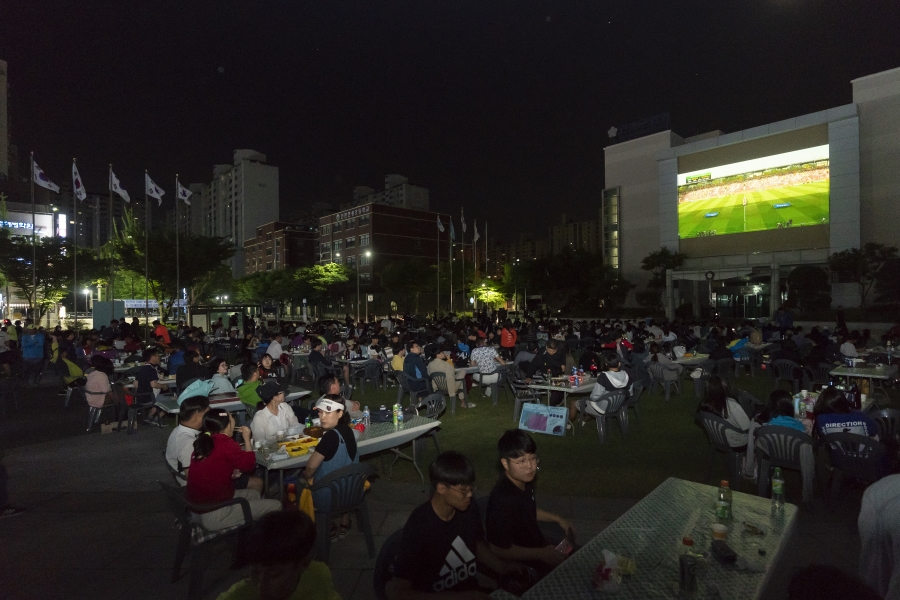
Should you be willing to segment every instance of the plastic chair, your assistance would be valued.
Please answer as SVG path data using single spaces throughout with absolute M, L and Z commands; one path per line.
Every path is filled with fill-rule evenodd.
M 894 409 L 882 409 L 867 413 L 876 423 L 879 431 L 879 440 L 887 446 L 893 448 L 900 446 L 900 410 Z
M 675 371 L 658 362 L 651 362 L 647 364 L 651 378 L 649 392 L 652 393 L 653 385 L 658 383 L 665 393 L 665 399 L 668 403 L 671 395 L 670 388 L 674 386 L 679 396 L 681 392 L 677 380 L 669 380 L 665 379 L 665 375 L 666 371 Z
M 171 579 L 173 583 L 182 578 L 181 567 L 187 553 L 191 552 L 190 577 L 188 599 L 200 598 L 203 576 L 209 553 L 209 545 L 227 538 L 240 536 L 253 522 L 249 501 L 244 498 L 233 498 L 220 503 L 209 505 L 198 505 L 188 502 L 184 495 L 184 488 L 172 486 L 157 480 L 165 495 L 171 511 L 176 518 L 179 531 L 175 558 Z M 193 515 L 199 512 L 206 512 L 233 505 L 240 505 L 243 513 L 244 522 L 234 527 L 216 531 L 206 531 L 193 521 Z
M 317 532 L 318 559 L 327 564 L 329 559 L 331 541 L 330 532 L 332 517 L 348 512 L 357 512 L 359 529 L 364 533 L 370 558 L 375 558 L 375 547 L 371 523 L 365 497 L 364 484 L 369 477 L 375 475 L 377 471 L 371 464 L 353 464 L 339 469 L 318 480 L 309 488 L 314 494 L 321 490 L 330 490 L 330 501 L 327 506 L 322 506 L 320 502 L 315 504 L 315 521 Z M 306 487 L 305 481 L 301 478 L 300 487 Z
M 808 366 L 804 367 L 804 385 L 808 390 L 812 391 L 814 385 L 818 385 L 827 386 L 833 379 L 829 372 L 835 368 L 831 363 L 820 363 L 814 367 Z
M 601 399 L 609 402 L 606 409 L 601 412 L 592 406 L 588 399 L 584 398 L 578 400 L 577 406 L 582 418 L 582 424 L 585 415 L 590 415 L 596 418 L 598 436 L 601 444 L 606 442 L 606 418 L 614 418 L 618 420 L 620 429 L 623 437 L 627 434 L 628 424 L 628 416 L 626 403 L 628 396 L 627 392 L 623 391 L 617 391 L 605 394 Z
M 887 446 L 879 441 L 861 435 L 841 432 L 827 435 L 822 439 L 828 448 L 830 463 L 832 467 L 832 483 L 830 493 L 831 502 L 837 501 L 842 481 L 845 475 L 871 483 L 885 476 L 889 469 L 888 451 Z
M 696 413 L 695 418 L 705 431 L 709 439 L 710 445 L 709 460 L 706 481 L 710 479 L 715 454 L 720 451 L 726 455 L 729 479 L 732 489 L 737 490 L 741 482 L 741 470 L 743 458 L 746 454 L 746 450 L 740 452 L 734 449 L 728 442 L 726 432 L 745 433 L 722 417 L 706 411 L 701 410 Z
M 639 380 L 633 384 L 631 392 L 627 401 L 626 408 L 630 408 L 634 410 L 635 418 L 639 420 L 639 408 L 638 404 L 641 396 L 647 389 L 647 384 L 644 380 Z
M 741 366 L 749 366 L 751 377 L 755 375 L 755 367 L 756 367 L 754 354 L 751 353 L 749 348 L 742 347 L 733 353 L 735 362 Z M 736 374 L 740 371 L 736 369 L 735 372 Z
M 442 413 L 446 410 L 446 396 L 439 392 L 435 392 L 426 397 L 423 402 L 423 411 L 418 415 L 434 420 L 438 419 Z M 413 442 L 416 446 L 416 452 L 421 453 L 424 449 L 426 438 L 429 437 L 433 440 L 437 454 L 441 453 L 437 436 L 438 428 L 433 428 L 423 435 L 415 439 Z
M 128 408 L 128 419 L 127 434 L 133 434 L 135 427 L 135 423 L 139 414 L 144 411 L 152 409 L 155 405 L 156 397 L 152 391 L 147 393 L 135 394 L 133 402 Z M 121 420 L 119 426 L 121 427 Z
M 515 402 L 513 417 L 514 424 L 518 424 L 520 417 L 522 406 L 525 403 L 531 402 L 540 403 L 540 400 L 536 394 L 524 381 L 511 381 L 510 384 L 513 390 Z
M 786 381 L 792 384 L 793 392 L 799 393 L 803 372 L 803 368 L 797 363 L 793 361 L 785 359 L 777 359 L 772 364 L 772 368 L 774 383 L 773 390 L 778 388 L 781 381 Z
M 397 403 L 402 405 L 402 401 L 405 395 L 409 394 L 410 398 L 410 406 L 417 406 L 419 397 L 426 396 L 432 393 L 430 384 L 428 379 L 424 378 L 411 378 L 405 373 L 398 370 L 395 374 L 399 384 L 397 398 Z M 421 389 L 414 392 L 411 388 L 412 382 L 421 382 L 425 384 L 425 389 Z
M 386 588 L 387 584 L 394 576 L 395 561 L 401 550 L 403 528 L 396 531 L 387 538 L 383 544 L 379 552 L 375 562 L 373 577 L 373 584 L 375 595 L 378 600 L 388 600 L 386 593 Z
M 374 386 L 376 393 L 378 389 L 378 384 L 381 379 L 382 370 L 381 365 L 378 361 L 370 359 L 354 367 L 353 379 L 357 383 L 363 397 L 365 394 L 365 386 L 366 382 L 371 382 Z
M 803 479 L 803 502 L 811 501 L 815 477 L 815 440 L 805 433 L 786 427 L 767 425 L 758 429 L 756 433 L 755 446 L 759 460 L 758 481 L 758 496 L 768 497 L 770 490 L 770 468 L 775 466 L 800 471 Z

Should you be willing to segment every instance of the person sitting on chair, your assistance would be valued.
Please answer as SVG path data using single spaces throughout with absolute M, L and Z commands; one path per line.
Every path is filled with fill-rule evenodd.
M 423 395 L 422 393 L 428 391 L 430 386 L 427 374 L 427 368 L 421 356 L 423 352 L 422 346 L 416 341 L 412 341 L 407 344 L 407 353 L 403 365 L 403 372 L 409 377 L 409 385 L 412 396 Z
M 603 362 L 606 370 L 599 374 L 591 392 L 588 402 L 589 408 L 595 413 L 604 414 L 610 402 L 603 397 L 611 393 L 621 391 L 628 392 L 631 385 L 631 379 L 629 375 L 622 367 L 621 359 L 617 353 L 609 352 L 603 356 Z M 577 415 L 577 400 L 569 400 L 569 420 L 574 421 Z
M 236 390 L 241 402 L 255 409 L 260 399 L 257 390 L 262 383 L 260 380 L 259 370 L 255 364 L 247 362 L 241 368 L 242 383 L 238 386 Z
M 220 357 L 214 357 L 210 362 L 208 366 L 209 370 L 212 374 L 211 381 L 213 386 L 208 395 L 228 393 L 235 393 L 235 388 L 227 376 L 228 370 L 228 365 L 225 359 Z
M 311 560 L 316 540 L 316 528 L 309 516 L 298 510 L 268 513 L 257 520 L 250 529 L 246 542 L 238 549 L 238 564 L 250 564 L 250 576 L 236 584 L 219 596 L 217 600 L 341 600 L 334 588 L 331 573 L 326 563 Z
M 336 395 L 340 396 L 342 393 L 340 381 L 336 375 L 332 374 L 325 374 L 318 380 L 317 385 L 320 395 L 320 399 L 324 398 L 330 395 Z M 360 403 L 347 398 L 345 401 L 345 410 L 348 412 L 356 412 L 360 411 Z
M 740 448 L 746 446 L 748 442 L 748 432 L 750 428 L 750 420 L 739 403 L 731 397 L 731 393 L 727 381 L 716 375 L 709 377 L 705 396 L 700 405 L 699 410 L 713 414 L 724 419 L 730 424 L 739 429 L 740 433 L 729 430 L 725 431 L 727 442 L 733 448 Z
M 198 436 L 206 414 L 209 409 L 209 398 L 204 396 L 194 396 L 184 400 L 180 406 L 179 425 L 173 430 L 168 439 L 166 449 L 166 459 L 171 468 L 183 474 L 184 478 L 178 480 L 182 486 L 186 485 L 193 452 L 193 446 Z
M 522 562 L 535 569 L 542 577 L 565 560 L 567 555 L 555 549 L 565 536 L 574 544 L 574 530 L 569 522 L 556 514 L 537 508 L 534 483 L 539 467 L 536 444 L 532 437 L 520 428 L 505 431 L 498 442 L 497 447 L 503 471 L 490 494 L 486 516 L 486 537 L 492 552 L 501 558 Z M 549 541 L 539 526 L 538 522 L 558 524 L 561 530 L 559 538 Z
M 257 409 L 250 426 L 255 440 L 266 441 L 274 439 L 278 431 L 285 431 L 294 426 L 299 425 L 299 421 L 291 406 L 285 403 L 285 388 L 271 380 L 256 388 L 256 392 L 260 399 L 257 405 Z

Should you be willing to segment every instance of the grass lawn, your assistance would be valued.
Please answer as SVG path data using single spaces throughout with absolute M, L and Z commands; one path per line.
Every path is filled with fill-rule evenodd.
M 805 184 L 680 203 L 678 208 L 679 216 L 679 238 L 694 237 L 700 232 L 715 231 L 717 235 L 775 229 L 778 223 L 793 220 L 792 226 L 823 224 L 823 219 L 827 222 L 829 214 L 829 180 Z M 780 208 L 775 207 L 780 204 L 791 204 Z
M 672 476 L 702 483 L 715 484 L 726 475 L 724 455 L 717 454 L 709 482 L 705 480 L 709 449 L 706 435 L 692 419 L 698 405 L 691 381 L 684 381 L 681 396 L 673 394 L 671 402 L 666 403 L 658 386 L 651 395 L 642 397 L 640 421 L 630 414 L 630 430 L 624 439 L 615 420 L 609 420 L 606 444 L 600 445 L 593 421 L 564 437 L 535 434 L 541 463 L 539 487 L 546 494 L 620 498 L 642 498 L 667 478 Z M 496 442 L 503 431 L 514 426 L 512 419 L 513 403 L 510 396 L 501 393 L 499 405 L 492 406 L 489 399 L 481 397 L 480 388 L 473 388 L 471 395 L 478 406 L 471 410 L 458 409 L 456 416 L 447 412 L 442 416 L 439 437 L 442 450 L 457 450 L 467 455 L 476 466 L 480 490 L 489 490 L 497 476 Z M 735 387 L 746 390 L 765 401 L 772 389 L 769 376 L 757 374 L 753 379 L 749 375 L 738 378 Z M 369 406 L 396 401 L 396 389 L 371 393 L 371 387 L 364 398 L 355 393 L 354 398 Z M 408 461 L 399 461 L 392 476 L 401 481 L 418 481 L 418 476 Z M 431 441 L 419 462 L 427 477 L 427 467 L 437 454 Z M 799 473 L 795 482 L 789 475 L 787 482 L 789 496 L 800 492 Z M 741 491 L 750 492 L 751 485 L 746 482 Z M 380 466 L 377 455 L 367 458 Z

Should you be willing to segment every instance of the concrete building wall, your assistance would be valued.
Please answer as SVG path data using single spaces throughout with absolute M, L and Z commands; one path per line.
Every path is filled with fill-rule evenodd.
M 900 219 L 900 67 L 891 70 L 852 80 L 853 100 L 859 110 L 860 215 L 862 243 L 873 242 L 896 245 L 900 242 L 896 227 Z
M 657 159 L 659 153 L 682 143 L 682 138 L 671 131 L 665 131 L 605 148 L 605 188 L 620 187 L 619 211 L 620 267 L 621 275 L 636 285 L 638 290 L 643 288 L 649 279 L 649 274 L 641 269 L 641 262 L 646 255 L 660 248 L 660 175 Z M 629 299 L 629 304 L 633 304 L 633 291 Z

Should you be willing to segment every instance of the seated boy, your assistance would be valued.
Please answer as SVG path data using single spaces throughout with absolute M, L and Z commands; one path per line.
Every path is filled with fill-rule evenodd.
M 439 455 L 429 469 L 429 476 L 432 488 L 432 499 L 414 510 L 403 529 L 401 550 L 396 560 L 394 578 L 388 583 L 387 594 L 391 600 L 402 600 L 432 597 L 435 592 L 451 593 L 453 598 L 489 598 L 479 587 L 477 562 L 500 574 L 519 572 L 521 567 L 499 559 L 486 544 L 478 509 L 471 503 L 475 481 L 475 471 L 470 461 L 461 453 L 450 451 Z
M 312 552 L 316 539 L 316 527 L 305 513 L 294 510 L 267 513 L 253 524 L 246 542 L 241 550 L 241 554 L 251 567 L 250 577 L 239 582 L 218 597 L 219 600 L 340 600 L 340 596 L 335 592 L 329 568 L 324 562 L 312 561 Z
M 503 472 L 490 494 L 486 518 L 487 540 L 493 553 L 502 558 L 522 562 L 533 568 L 542 576 L 564 561 L 567 556 L 556 549 L 541 530 L 537 522 L 556 522 L 567 537 L 574 543 L 574 531 L 568 521 L 552 513 L 539 509 L 536 504 L 534 486 L 539 460 L 536 453 L 536 444 L 529 434 L 519 428 L 505 431 L 498 442 L 498 451 Z

